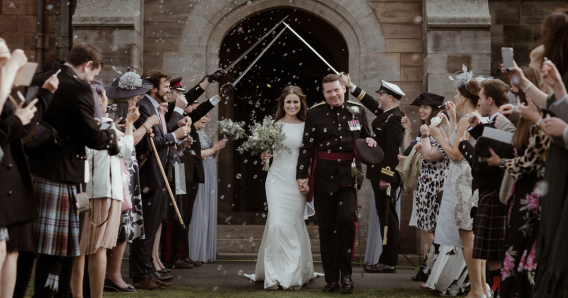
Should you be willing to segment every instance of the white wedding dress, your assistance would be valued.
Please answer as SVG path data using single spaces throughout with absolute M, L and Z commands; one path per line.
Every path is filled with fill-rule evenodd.
M 250 275 L 246 274 L 244 276 L 255 281 L 264 281 L 264 289 L 277 290 L 280 286 L 284 289 L 298 290 L 312 279 L 323 274 L 314 273 L 313 263 L 310 240 L 304 220 L 306 214 L 313 215 L 313 205 L 306 209 L 306 195 L 301 194 L 298 188 L 296 180 L 296 167 L 304 129 L 304 124 L 290 124 L 284 123 L 283 128 L 286 137 L 283 144 L 290 149 L 291 153 L 284 149 L 274 152 L 273 162 L 268 173 L 266 183 L 266 191 L 268 207 L 268 218 L 259 250 L 255 273 Z

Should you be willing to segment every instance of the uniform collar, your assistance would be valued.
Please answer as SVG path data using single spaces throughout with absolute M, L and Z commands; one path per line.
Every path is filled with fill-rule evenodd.
M 326 103 L 332 110 L 337 109 L 344 109 L 346 106 L 346 102 L 345 99 L 341 106 L 337 107 L 335 107 L 326 102 Z

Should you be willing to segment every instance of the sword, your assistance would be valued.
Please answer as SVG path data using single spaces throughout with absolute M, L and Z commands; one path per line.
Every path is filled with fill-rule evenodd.
M 274 31 L 277 30 L 275 29 L 289 17 L 287 16 L 286 16 L 262 37 L 238 58 L 231 64 L 223 70 L 224 69 L 218 69 L 218 71 L 222 71 L 226 73 L 227 73 L 227 71 L 234 67 L 236 64 L 259 44 Z
M 286 29 L 285 27 L 268 45 L 258 56 L 247 68 L 233 83 L 227 83 L 221 87 L 222 93 L 224 94 L 228 93 L 223 90 L 232 89 L 234 88 L 236 90 L 235 86 L 246 74 L 255 64 L 262 56 L 274 43 L 284 32 Z
M 333 68 L 315 49 L 310 45 L 295 31 L 290 27 L 287 23 L 283 22 L 286 27 L 291 31 L 305 44 L 323 61 L 326 65 L 338 75 L 341 74 Z M 342 73 L 346 75 L 348 74 Z
M 357 178 L 363 174 L 357 169 L 354 157 L 351 167 L 351 175 L 356 178 L 355 179 L 356 204 L 357 232 L 357 236 L 359 244 L 359 252 L 360 256 L 359 257 L 360 261 L 361 273 L 362 278 L 364 277 L 363 273 L 364 271 L 363 267 L 362 252 L 362 244 L 360 238 L 360 223 L 358 215 L 358 180 Z

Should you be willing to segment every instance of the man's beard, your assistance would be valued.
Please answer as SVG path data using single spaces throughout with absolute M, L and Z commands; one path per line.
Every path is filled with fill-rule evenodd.
M 155 96 L 158 97 L 156 98 L 162 101 L 160 102 L 166 102 L 165 98 L 164 98 L 167 93 L 164 93 L 163 95 L 158 92 L 157 94 L 156 92 Z

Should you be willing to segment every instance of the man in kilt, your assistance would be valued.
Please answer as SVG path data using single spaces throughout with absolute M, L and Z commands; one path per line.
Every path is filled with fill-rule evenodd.
M 500 281 L 500 270 L 504 259 L 505 251 L 506 215 L 505 205 L 500 202 L 499 195 L 504 169 L 500 167 L 480 167 L 476 169 L 474 163 L 478 158 L 473 147 L 470 142 L 462 138 L 458 149 L 468 161 L 472 169 L 473 180 L 472 185 L 472 191 L 479 190 L 479 200 L 477 210 L 472 210 L 472 217 L 474 217 L 474 241 L 473 258 L 486 260 L 490 275 L 490 279 L 493 283 L 493 290 L 497 289 Z M 467 130 L 473 138 L 478 139 L 483 133 L 484 127 L 496 128 L 512 132 L 516 129 L 513 124 L 499 113 L 499 107 L 508 103 L 507 94 L 510 87 L 499 79 L 482 81 L 478 104 L 480 114 L 484 117 L 489 117 L 489 123 L 482 123 L 478 117 L 474 115 L 469 119 L 471 127 Z M 495 123 L 500 118 L 499 126 Z

